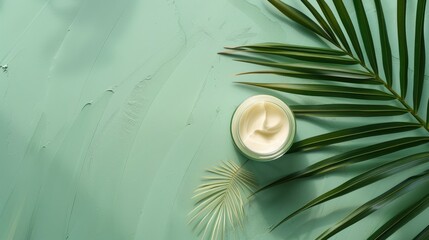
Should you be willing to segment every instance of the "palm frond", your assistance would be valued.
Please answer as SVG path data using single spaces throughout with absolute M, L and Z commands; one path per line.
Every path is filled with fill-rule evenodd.
M 274 55 L 291 58 L 299 60 L 319 62 L 323 63 L 344 64 L 350 64 L 350 65 L 359 63 L 355 59 L 348 57 L 340 56 L 332 54 L 320 53 L 311 53 L 294 51 L 280 50 L 271 50 L 273 49 L 267 50 L 262 48 L 258 49 L 253 49 L 250 47 L 244 46 L 240 48 L 226 48 L 232 50 L 239 51 L 245 53 L 254 53 L 261 54 Z M 223 52 L 224 55 L 232 54 L 233 53 Z
M 315 84 L 296 84 L 274 83 L 258 83 L 240 82 L 242 84 L 261 87 L 275 90 L 285 92 L 296 94 L 314 96 L 328 96 L 340 98 L 362 99 L 371 100 L 381 100 L 379 101 L 395 100 L 394 96 L 379 90 L 364 88 L 350 87 L 329 85 Z
M 322 147 L 334 144 L 367 137 L 376 136 L 393 133 L 397 133 L 411 130 L 416 129 L 421 127 L 421 125 L 417 123 L 399 122 L 388 122 L 386 123 L 379 123 L 356 127 L 335 131 L 328 133 L 308 138 L 299 142 L 295 142 L 292 146 L 289 151 L 290 153 L 295 152 L 301 151 L 305 151 L 317 149 Z
M 418 234 L 412 239 L 414 240 L 424 240 L 429 239 L 429 225 Z
M 342 220 L 321 234 L 317 239 L 327 239 L 335 234 L 360 220 L 383 207 L 384 206 L 392 202 L 392 201 L 408 192 L 429 181 L 429 169 L 420 174 L 412 176 L 373 199 L 369 201 L 360 207 L 355 210 Z
M 393 175 L 400 172 L 429 162 L 429 152 L 425 152 L 405 157 L 397 160 L 386 163 L 380 166 L 363 173 L 349 180 L 335 188 L 317 197 L 306 204 L 285 218 L 277 224 L 277 226 L 284 222 L 301 213 L 306 210 L 330 200 L 337 198 L 361 188 L 376 182 L 380 180 Z
M 315 105 L 309 104 L 301 104 L 290 106 L 296 116 L 323 117 L 366 117 L 389 116 L 389 122 L 350 127 L 333 131 L 296 142 L 290 152 L 313 150 L 320 150 L 329 145 L 338 144 L 357 139 L 370 138 L 386 134 L 402 132 L 412 133 L 414 137 L 403 137 L 395 139 L 377 140 L 378 143 L 350 150 L 321 160 L 301 170 L 286 175 L 260 188 L 257 192 L 299 179 L 330 173 L 349 165 L 370 160 L 377 162 L 379 157 L 403 150 L 409 151 L 409 157 L 368 166 L 367 171 L 314 199 L 285 218 L 275 226 L 285 222 L 302 211 L 376 182 L 409 167 L 415 167 L 428 162 L 428 153 L 415 146 L 429 144 L 429 99 L 423 99 L 426 58 L 424 32 L 425 15 L 427 0 L 416 0 L 417 11 L 408 16 L 415 16 L 414 52 L 408 52 L 406 21 L 407 9 L 405 0 L 397 0 L 397 37 L 399 57 L 399 69 L 392 69 L 392 42 L 389 38 L 388 25 L 393 23 L 386 21 L 382 1 L 374 0 L 377 24 L 370 25 L 365 10 L 366 1 L 356 0 L 349 2 L 338 0 L 332 0 L 336 9 L 331 9 L 327 1 L 317 0 L 319 11 L 308 0 L 302 0 L 303 6 L 307 8 L 316 21 L 297 9 L 280 0 L 267 0 L 284 15 L 312 32 L 330 47 L 322 48 L 291 45 L 284 43 L 271 43 L 255 44 L 230 48 L 226 55 L 234 57 L 238 61 L 259 65 L 268 69 L 247 72 L 242 74 L 273 74 L 286 77 L 299 78 L 299 83 L 240 82 L 243 84 L 306 96 L 314 96 L 349 100 L 345 102 Z M 411 176 L 398 185 L 359 207 L 348 216 L 320 235 L 320 239 L 325 239 L 361 220 L 388 203 L 395 201 L 398 196 L 414 191 L 414 186 L 427 181 L 429 175 L 427 171 L 420 175 Z M 412 205 L 403 207 L 402 212 L 387 220 L 373 233 L 374 238 L 382 238 L 396 231 L 427 207 L 427 197 L 417 198 L 410 194 Z M 408 81 L 408 57 L 413 58 L 414 70 L 413 82 Z M 416 236 L 416 239 L 425 239 L 429 234 L 429 226 Z M 412 85 L 412 104 L 406 99 L 408 85 Z M 421 117 L 420 106 L 428 102 L 426 117 Z M 405 113 L 414 119 L 410 122 L 403 122 L 403 118 L 394 119 Z M 304 79 L 316 80 L 318 84 L 302 83 Z M 376 50 L 375 41 L 380 41 L 381 50 Z M 346 4 L 352 4 L 354 12 L 350 13 Z M 364 99 L 366 104 L 349 102 Z M 351 16 L 355 16 L 358 26 L 354 26 Z M 428 196 L 429 190 L 424 189 L 421 196 Z M 373 35 L 374 28 L 378 27 L 378 36 Z M 379 69 L 378 62 L 382 63 L 383 69 Z M 399 94 L 394 86 L 401 90 Z M 299 60 L 294 63 L 291 59 Z
M 408 222 L 418 215 L 423 211 L 429 207 L 429 194 L 427 194 L 417 201 L 411 204 L 405 209 L 397 214 L 393 217 L 375 232 L 367 239 L 371 240 L 382 239 L 386 239 Z
M 291 173 L 259 189 L 258 192 L 277 185 L 286 183 L 297 179 L 324 174 L 342 168 L 351 164 L 366 161 L 402 150 L 412 148 L 429 142 L 429 137 L 405 137 L 384 142 L 352 150 L 327 158 L 309 166 L 299 171 Z
M 375 0 L 376 11 L 377 13 L 378 21 L 380 36 L 381 48 L 382 56 L 384 71 L 386 79 L 387 84 L 390 86 L 392 85 L 392 55 L 391 50 L 386 24 L 382 7 L 381 2 L 380 0 Z
M 258 50 L 271 50 L 275 51 L 279 50 L 295 52 L 300 53 L 319 54 L 330 55 L 343 56 L 347 55 L 346 53 L 340 50 L 325 48 L 306 46 L 295 45 L 282 43 L 259 43 L 261 44 L 257 44 L 235 47 L 227 47 L 227 49 L 237 49 L 237 50 L 245 48 L 253 49 Z
M 321 9 L 324 15 L 333 29 L 336 35 L 337 35 L 341 42 L 343 46 L 346 50 L 350 52 L 351 50 L 347 41 L 338 22 L 335 17 L 333 13 L 329 7 L 324 0 L 317 0 L 317 2 Z
M 368 117 L 391 116 L 402 115 L 408 113 L 409 111 L 408 109 L 387 105 L 380 105 L 346 104 L 322 104 L 318 105 L 292 105 L 290 106 L 296 116 L 306 116 L 329 117 Z
M 290 70 L 298 72 L 304 72 L 313 74 L 318 75 L 324 75 L 330 77 L 339 77 L 345 79 L 349 78 L 350 79 L 355 79 L 357 84 L 361 80 L 375 80 L 373 75 L 367 73 L 359 70 L 339 68 L 330 66 L 322 66 L 314 64 L 290 63 L 281 63 L 267 60 L 258 58 L 250 58 L 252 59 L 246 58 L 248 59 L 235 59 L 238 61 L 250 63 L 274 68 Z M 374 84 L 378 84 L 375 81 Z
M 421 99 L 423 90 L 424 79 L 425 67 L 425 53 L 424 30 L 424 20 L 426 5 L 426 0 L 419 0 L 417 4 L 417 15 L 416 19 L 415 40 L 414 63 L 414 75 L 413 102 L 413 106 L 416 112 L 417 112 L 420 106 Z
M 255 179 L 253 174 L 242 167 L 231 161 L 221 163 L 219 166 L 206 170 L 211 174 L 203 179 L 207 182 L 197 188 L 193 197 L 196 200 L 195 207 L 189 214 L 190 219 L 188 223 L 194 223 L 194 229 L 201 235 L 201 239 L 224 239 L 226 234 L 227 229 L 243 226 L 244 212 L 244 205 L 247 198 L 247 194 L 255 189 L 256 185 Z
M 307 8 L 312 14 L 316 19 L 320 25 L 325 31 L 325 32 L 329 34 L 330 38 L 335 42 L 338 43 L 338 41 L 334 33 L 331 28 L 325 20 L 311 3 L 307 0 L 301 0 L 301 1 Z
M 330 41 L 332 41 L 331 37 L 317 24 L 307 16 L 298 10 L 278 0 L 267 0 L 273 5 L 282 12 L 282 13 L 298 23 L 322 37 Z
M 344 26 L 347 33 L 355 51 L 358 57 L 362 63 L 365 63 L 365 61 L 362 50 L 360 46 L 356 31 L 349 14 L 345 6 L 344 5 L 343 0 L 333 0 L 336 9 Z M 351 51 L 348 52 L 351 53 Z
M 399 73 L 400 77 L 399 79 L 400 83 L 401 95 L 404 99 L 407 95 L 408 83 L 408 51 L 406 35 L 406 0 L 397 0 L 397 18 L 398 23 L 397 27 L 398 31 L 398 44 L 399 50 L 400 68 Z
M 319 73 L 311 73 L 292 71 L 287 70 L 277 71 L 261 71 L 245 72 L 236 75 L 259 74 L 273 74 L 283 76 L 299 78 L 310 79 L 329 81 L 338 82 L 342 82 L 358 84 L 381 84 L 373 79 L 374 78 L 364 76 L 354 75 L 339 73 L 323 72 L 322 68 Z
M 369 25 L 365 10 L 364 9 L 363 2 L 360 0 L 353 0 L 354 6 L 355 6 L 357 19 L 359 24 L 358 25 L 361 33 L 362 39 L 368 59 L 373 71 L 378 74 L 378 67 L 375 52 L 374 46 L 373 39 Z
M 427 106 L 426 121 L 426 128 L 429 129 L 429 100 L 428 98 Z

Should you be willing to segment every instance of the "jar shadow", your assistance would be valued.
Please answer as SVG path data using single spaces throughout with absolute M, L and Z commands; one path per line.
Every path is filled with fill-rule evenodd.
M 308 201 L 316 196 L 316 186 L 317 182 L 304 179 L 288 183 L 277 185 L 261 191 L 251 196 L 249 203 L 250 207 L 249 211 L 259 213 L 251 213 L 248 215 L 258 214 L 263 216 L 262 220 L 258 220 L 257 230 L 253 229 L 248 230 L 257 233 L 251 234 L 265 234 L 268 236 L 272 235 L 276 236 L 273 240 L 278 238 L 282 239 L 293 232 L 299 232 L 304 233 L 308 231 L 299 231 L 299 225 L 302 225 L 302 222 L 290 221 L 293 224 L 285 223 L 275 229 L 275 231 L 270 232 L 270 227 L 276 224 L 289 214 L 296 210 Z M 287 154 L 276 160 L 268 162 L 260 162 L 249 160 L 245 163 L 248 170 L 255 174 L 259 187 L 262 187 L 288 174 L 302 169 L 308 165 L 308 157 L 303 154 Z M 241 161 L 246 161 L 244 157 Z M 256 224 L 252 222 L 250 225 Z M 305 222 L 311 219 L 307 219 Z

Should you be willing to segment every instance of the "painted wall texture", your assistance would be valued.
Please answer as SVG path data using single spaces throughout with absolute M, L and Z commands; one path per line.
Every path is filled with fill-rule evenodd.
M 322 44 L 310 34 L 284 19 L 264 1 L 254 0 L 121 0 L 0 0 L 0 65 L 7 65 L 7 70 L 0 73 L 0 240 L 98 240 L 119 240 L 198 239 L 187 224 L 187 214 L 194 204 L 190 198 L 206 169 L 224 160 L 245 161 L 234 148 L 229 133 L 230 118 L 237 105 L 247 97 L 259 93 L 268 93 L 280 97 L 289 103 L 310 102 L 314 100 L 240 86 L 232 82 L 240 80 L 260 80 L 261 76 L 233 76 L 238 72 L 254 70 L 255 66 L 237 63 L 216 54 L 225 47 L 260 42 L 282 42 L 318 45 Z M 311 210 L 270 234 L 267 228 L 295 208 L 353 174 L 346 173 L 290 185 L 260 195 L 249 206 L 245 229 L 237 235 L 237 239 L 311 239 L 359 203 L 369 194 L 376 194 L 379 186 L 370 188 L 372 192 L 356 192 L 342 200 Z M 331 153 L 325 152 L 311 155 L 282 159 L 268 164 L 250 163 L 262 184 Z M 335 239 L 359 239 L 361 229 L 372 231 L 386 213 L 381 213 L 343 233 Z M 305 120 L 298 123 L 298 138 L 303 138 L 333 127 L 332 121 L 313 122 Z M 409 224 L 395 239 L 401 239 L 425 224 L 427 213 Z M 375 10 L 368 5 L 369 18 L 375 19 Z M 389 34 L 396 35 L 395 26 L 389 26 Z M 394 178 L 383 183 L 387 186 L 397 182 Z M 394 12 L 394 5 L 386 5 L 388 11 Z M 280 77 L 263 76 L 271 81 Z M 393 47 L 393 55 L 397 57 L 399 53 Z M 288 1 L 297 7 L 299 1 Z

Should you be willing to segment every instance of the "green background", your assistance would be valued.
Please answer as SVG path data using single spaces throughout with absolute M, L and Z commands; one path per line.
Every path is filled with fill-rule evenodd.
M 198 239 L 187 224 L 187 214 L 193 207 L 191 196 L 205 174 L 204 170 L 225 160 L 246 161 L 234 148 L 229 133 L 229 124 L 232 113 L 242 100 L 254 94 L 267 93 L 279 97 L 289 103 L 319 103 L 320 99 L 287 95 L 238 85 L 233 81 L 276 81 L 282 78 L 271 76 L 234 76 L 238 72 L 254 70 L 258 67 L 236 62 L 217 54 L 223 47 L 262 42 L 283 42 L 323 46 L 319 40 L 282 17 L 266 1 L 252 0 L 120 0 L 0 0 L 0 65 L 8 64 L 7 72 L 0 73 L 0 239 L 68 240 L 129 239 Z M 386 179 L 382 183 L 348 195 L 342 199 L 308 211 L 270 233 L 268 227 L 313 197 L 335 186 L 357 172 L 357 168 L 342 171 L 338 174 L 282 186 L 260 194 L 249 204 L 245 228 L 228 239 L 311 239 L 367 199 L 403 179 L 399 177 Z M 246 163 L 262 184 L 343 149 L 344 145 L 321 152 L 313 152 L 307 155 L 291 155 L 270 163 Z M 332 118 L 323 120 L 299 119 L 297 139 L 351 124 L 350 120 Z M 384 217 L 395 210 L 394 206 L 339 234 L 335 239 L 361 239 L 382 224 Z M 397 234 L 393 239 L 407 239 L 425 226 L 429 215 L 427 210 Z M 396 34 L 394 1 L 383 1 L 393 45 Z M 375 23 L 375 10 L 372 1 L 364 1 L 371 23 Z M 407 19 L 412 20 L 416 1 L 410 1 Z M 397 47 L 392 47 L 396 71 L 398 63 Z M 413 39 L 413 23 L 408 21 L 409 40 Z M 287 1 L 303 10 L 298 1 Z

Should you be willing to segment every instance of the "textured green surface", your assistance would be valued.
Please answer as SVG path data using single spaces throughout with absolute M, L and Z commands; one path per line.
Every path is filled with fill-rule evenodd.
M 0 73 L 0 239 L 23 239 L 46 240 L 69 239 L 79 240 L 118 239 L 197 239 L 187 224 L 187 214 L 192 208 L 191 193 L 199 183 L 205 169 L 224 160 L 245 161 L 234 148 L 229 135 L 229 121 L 234 110 L 241 101 L 256 93 L 269 93 L 280 97 L 290 104 L 303 103 L 320 103 L 319 99 L 303 98 L 237 85 L 232 81 L 247 80 L 282 80 L 280 76 L 233 76 L 238 72 L 255 70 L 255 66 L 236 62 L 215 54 L 224 47 L 271 41 L 285 41 L 289 43 L 322 46 L 312 35 L 285 20 L 264 1 L 252 0 L 225 0 L 209 1 L 187 0 L 130 0 L 124 1 L 80 0 L 33 0 L 1 0 L 0 5 L 0 65 L 8 64 L 7 72 Z M 304 203 L 355 174 L 357 169 L 348 169 L 341 174 L 282 186 L 277 191 L 263 192 L 250 204 L 244 231 L 238 235 L 238 239 L 311 239 L 361 203 L 365 197 L 377 195 L 378 191 L 401 181 L 401 176 L 384 180 L 381 184 L 369 188 L 370 192 L 357 191 L 342 199 L 311 210 L 269 234 L 268 227 Z M 263 183 L 341 150 L 340 146 L 327 151 L 287 157 L 268 164 L 249 162 L 249 166 Z M 348 124 L 347 120 L 333 118 L 314 122 L 305 119 L 298 122 L 298 139 Z M 382 223 L 383 216 L 391 213 L 384 211 L 340 234 L 335 239 L 361 239 L 360 232 L 371 232 Z M 393 239 L 405 239 L 425 226 L 428 215 L 427 211 L 395 235 Z M 395 5 L 383 1 L 390 40 L 396 38 L 396 28 L 394 22 Z M 392 47 L 394 78 L 398 76 L 397 47 Z M 370 24 L 376 17 L 374 4 L 365 4 Z M 296 1 L 288 1 L 301 10 L 305 8 Z M 380 50 L 379 42 L 375 42 L 376 51 Z M 412 23 L 406 23 L 412 33 Z M 409 1 L 409 9 L 416 9 Z M 416 18 L 411 13 L 406 19 Z

